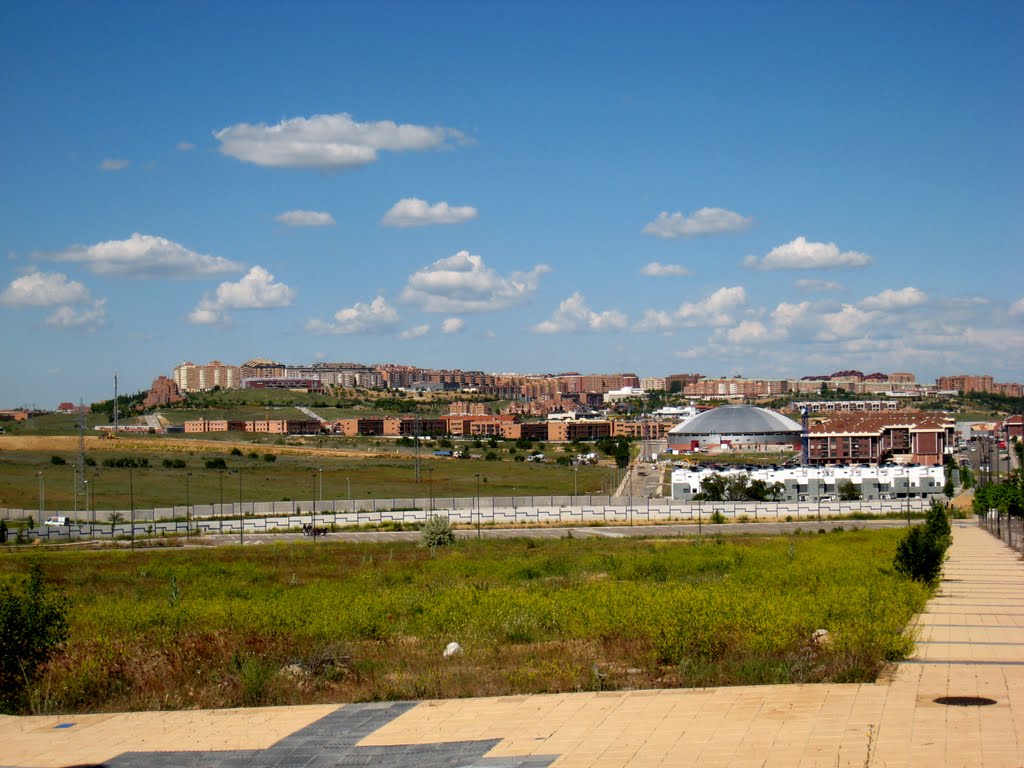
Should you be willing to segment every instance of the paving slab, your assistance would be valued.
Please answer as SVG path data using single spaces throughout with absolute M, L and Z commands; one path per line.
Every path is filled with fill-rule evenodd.
M 73 765 L 154 766 L 305 768 L 348 766 L 487 768 L 650 768 L 693 765 L 742 767 L 955 766 L 978 768 L 1024 766 L 1024 564 L 1017 555 L 979 527 L 957 524 L 939 592 L 915 622 L 918 650 L 879 684 L 791 685 L 510 696 L 478 699 L 218 710 L 0 718 L 0 765 L 48 768 Z M 979 697 L 994 702 L 984 706 L 969 702 Z M 939 704 L 943 697 L 969 705 Z

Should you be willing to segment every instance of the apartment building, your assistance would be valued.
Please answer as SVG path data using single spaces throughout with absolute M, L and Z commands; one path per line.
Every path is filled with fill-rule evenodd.
M 1024 385 L 1017 383 L 1000 383 L 994 382 L 993 377 L 988 375 L 957 375 L 940 377 L 936 381 L 936 386 L 941 391 L 978 392 L 998 394 L 1009 397 L 1024 397 Z
M 952 418 L 942 414 L 913 411 L 898 411 L 889 413 L 835 413 L 822 422 L 810 426 L 808 436 L 808 454 L 811 464 L 875 464 L 889 460 L 925 464 L 943 463 L 947 449 L 955 444 L 955 424 Z
M 222 364 L 219 360 L 215 360 L 205 365 L 197 365 L 191 362 L 185 362 L 173 369 L 172 376 L 173 381 L 181 392 L 209 391 L 216 387 L 223 389 L 235 389 L 241 387 L 240 367 Z
M 169 405 L 169 404 L 182 401 L 184 399 L 173 379 L 162 375 L 154 379 L 143 403 L 143 408 L 152 408 Z
M 560 420 L 547 422 L 547 441 L 562 442 L 576 440 L 595 440 L 612 436 L 612 423 L 604 420 Z
M 770 380 L 735 378 L 725 378 L 715 379 L 707 378 L 686 385 L 683 391 L 686 396 L 705 398 L 747 398 L 770 397 L 785 394 L 790 391 L 789 382 L 784 380 Z

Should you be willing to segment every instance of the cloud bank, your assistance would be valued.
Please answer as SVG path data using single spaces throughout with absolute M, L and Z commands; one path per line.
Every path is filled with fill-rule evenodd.
M 788 243 L 776 247 L 761 259 L 752 255 L 745 258 L 744 265 L 750 268 L 765 271 L 792 269 L 826 269 L 862 267 L 870 265 L 873 261 L 868 254 L 852 251 L 841 251 L 835 243 L 808 242 L 805 237 L 801 236 Z
M 504 277 L 485 265 L 482 257 L 461 251 L 450 257 L 443 258 L 419 270 L 409 277 L 401 295 L 401 302 L 420 307 L 423 311 L 453 314 L 493 311 L 517 305 L 529 299 L 538 289 L 541 276 L 551 270 L 545 265 L 538 265 L 526 272 L 513 272 Z
M 655 219 L 644 226 L 642 232 L 649 234 L 665 239 L 672 239 L 741 231 L 749 227 L 753 220 L 740 214 L 726 209 L 705 207 L 688 216 L 680 212 L 670 213 L 663 211 Z
M 292 168 L 341 169 L 375 163 L 380 151 L 398 152 L 437 149 L 464 138 L 459 131 L 445 127 L 395 123 L 391 121 L 357 122 L 347 113 L 293 118 L 273 125 L 240 123 L 225 128 L 212 134 L 220 144 L 220 152 L 241 161 L 267 167 Z
M 134 233 L 129 239 L 105 241 L 89 246 L 74 246 L 53 256 L 55 261 L 85 264 L 92 272 L 100 275 L 139 278 L 198 278 L 243 271 L 244 267 L 241 263 L 218 257 L 196 253 L 179 244 L 162 237 Z
M 478 214 L 477 209 L 471 206 L 449 206 L 447 202 L 440 202 L 433 205 L 419 198 L 404 198 L 396 203 L 381 219 L 381 224 L 390 227 L 406 228 L 442 224 L 454 224 L 467 222 L 477 218 Z

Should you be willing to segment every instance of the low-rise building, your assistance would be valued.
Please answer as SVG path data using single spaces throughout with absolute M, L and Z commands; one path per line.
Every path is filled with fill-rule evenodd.
M 769 468 L 748 471 L 740 469 L 726 470 L 681 468 L 673 471 L 671 480 L 673 500 L 690 501 L 701 492 L 703 482 L 715 474 L 726 476 L 745 475 L 751 480 L 761 480 L 769 485 L 780 483 L 783 488 L 778 501 L 794 502 L 825 500 L 838 501 L 842 481 L 849 481 L 864 500 L 935 496 L 942 493 L 945 482 L 945 475 L 943 466 L 889 465 L 880 467 L 802 467 L 775 469 Z

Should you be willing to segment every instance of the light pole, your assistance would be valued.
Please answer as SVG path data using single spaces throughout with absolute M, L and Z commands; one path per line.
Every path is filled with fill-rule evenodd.
M 572 470 L 573 474 L 574 486 L 574 504 L 576 498 L 578 495 L 578 480 L 577 482 L 578 475 L 578 471 L 579 467 L 574 467 Z
M 92 512 L 92 536 L 95 537 L 96 521 L 96 507 L 95 496 L 96 482 L 98 479 L 98 474 L 94 474 L 92 485 L 92 502 L 91 506 Z
M 628 491 L 629 497 L 628 499 L 630 527 L 633 523 L 632 493 L 632 469 L 631 464 L 627 466 L 627 473 L 629 490 Z
M 191 473 L 187 471 L 186 476 L 186 536 L 187 540 L 190 540 L 190 514 L 191 510 L 190 497 L 190 481 Z
M 322 507 L 323 496 L 322 491 L 322 468 L 318 468 L 317 472 L 318 474 L 318 499 Z
M 432 513 L 433 511 L 433 502 L 432 479 L 432 474 L 435 469 L 431 467 L 427 468 L 428 476 L 428 484 L 430 500 L 429 503 L 429 512 Z
M 89 514 L 89 480 L 83 477 L 83 481 L 85 496 L 85 503 L 86 507 L 85 510 L 87 518 Z M 81 525 L 79 529 L 81 533 Z
M 317 473 L 311 475 L 313 484 L 312 493 L 313 500 L 312 505 L 312 509 L 311 526 L 314 544 L 316 541 L 316 499 L 316 489 Z
M 242 480 L 242 468 L 238 467 L 239 485 L 239 502 L 240 546 L 244 546 L 244 518 L 243 503 Z
M 131 548 L 134 549 L 135 541 L 135 507 L 134 496 L 133 473 L 133 469 L 129 464 L 130 495 L 131 519 Z
M 474 475 L 476 479 L 476 501 L 477 525 L 478 539 L 481 539 L 481 525 L 480 494 L 480 483 L 481 473 L 475 473 Z
M 220 502 L 219 527 L 219 534 L 223 534 L 224 501 L 223 490 L 223 483 L 224 471 L 222 468 L 219 472 Z
M 43 519 L 45 503 L 45 481 L 43 473 L 40 471 L 36 473 L 39 480 L 39 524 L 43 524 Z
M 347 489 L 347 499 L 351 508 L 352 497 L 351 488 L 351 480 L 348 476 L 346 479 Z

